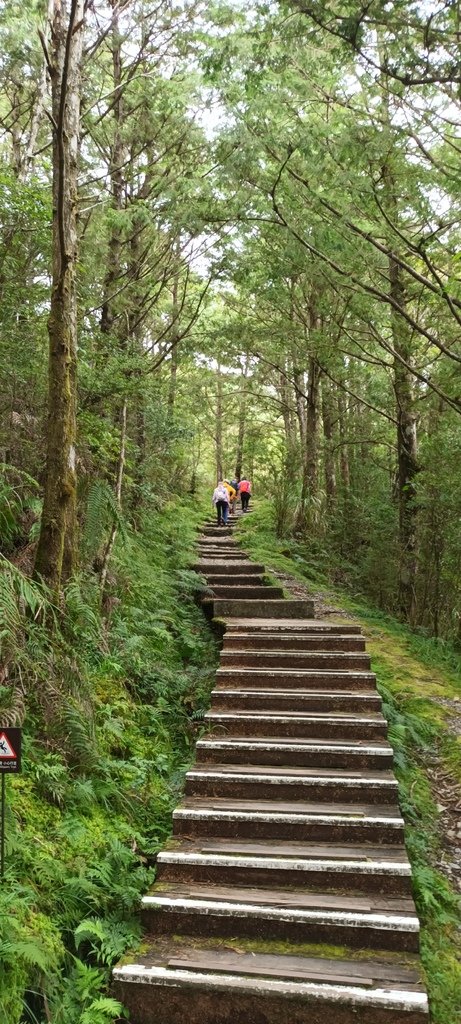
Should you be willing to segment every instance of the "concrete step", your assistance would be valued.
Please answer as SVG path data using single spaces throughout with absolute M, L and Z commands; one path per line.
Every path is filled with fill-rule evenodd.
M 264 600 L 254 600 L 215 598 L 213 612 L 214 616 L 219 618 L 236 617 L 244 616 L 246 618 L 284 618 L 289 617 L 294 619 L 307 617 L 313 614 L 313 602 L 305 600 L 296 600 L 282 599 L 270 601 Z
M 301 768 L 295 766 L 291 768 L 279 767 L 224 764 L 197 764 L 186 774 L 185 793 L 186 797 L 241 799 L 269 799 L 273 793 L 281 801 L 305 801 L 358 802 L 395 804 L 398 792 L 397 782 L 392 772 L 383 770 L 350 770 Z
M 221 710 L 230 709 L 278 711 L 325 712 L 332 711 L 353 712 L 380 711 L 382 704 L 381 698 L 376 690 L 362 691 L 330 691 L 326 689 L 275 688 L 269 689 L 237 689 L 225 688 L 223 683 L 220 688 L 212 691 L 212 709 Z
M 253 602 L 275 600 L 283 598 L 283 592 L 282 588 L 265 585 L 252 585 L 246 586 L 234 581 L 232 576 L 225 585 L 217 585 L 209 586 L 216 598 L 221 598 L 232 601 L 239 601 L 241 600 Z
M 309 955 L 301 955 L 297 945 L 285 946 L 283 954 L 275 943 L 271 954 L 271 945 L 266 939 L 259 952 L 258 943 L 253 941 L 251 951 L 244 952 L 236 939 L 227 939 L 225 948 L 207 939 L 203 946 L 199 937 L 176 939 L 163 937 L 161 951 L 158 940 L 149 946 L 132 961 L 114 969 L 113 995 L 126 1005 L 132 1024 L 224 1024 L 427 1024 L 428 1006 L 416 958 L 408 954 L 370 952 L 359 959 L 347 958 L 338 950 L 336 956 L 315 950 Z
M 322 712 L 308 714 L 296 711 L 274 712 L 263 710 L 253 712 L 241 709 L 233 711 L 220 711 L 214 708 L 205 714 L 205 723 L 209 725 L 213 735 L 223 734 L 238 736 L 261 736 L 331 738 L 348 740 L 353 738 L 372 739 L 386 738 L 387 734 L 387 722 L 380 713 L 372 713 L 364 714 L 341 712 L 328 713 Z
M 370 741 L 360 740 L 342 741 L 305 739 L 301 740 L 266 736 L 241 736 L 239 737 L 213 738 L 200 739 L 197 744 L 197 758 L 198 762 L 268 765 L 278 765 L 351 769 L 388 768 L 392 766 L 392 749 L 386 741 Z
M 210 798 L 192 798 L 187 800 L 173 812 L 173 832 L 175 837 L 223 837 L 235 840 L 239 839 L 344 843 L 372 843 L 396 845 L 403 842 L 403 821 L 396 805 L 383 804 L 323 803 L 316 801 L 311 802 L 266 800 Z
M 297 670 L 291 669 L 245 668 L 219 668 L 216 674 L 216 685 L 218 689 L 222 687 L 234 689 L 272 689 L 284 691 L 288 689 L 323 689 L 327 691 L 348 690 L 371 690 L 375 685 L 376 680 L 374 673 L 354 670 L 344 671 L 335 670 L 307 669 Z
M 220 664 L 222 668 L 231 667 L 265 667 L 278 669 L 287 668 L 312 668 L 329 669 L 336 668 L 341 671 L 349 669 L 364 670 L 370 670 L 370 656 L 365 652 L 333 651 L 318 651 L 230 650 L 224 649 L 221 653 Z
M 371 893 L 361 898 L 325 893 L 307 893 L 303 890 L 276 890 L 197 885 L 182 885 L 178 883 L 151 893 L 142 899 L 143 924 L 150 934 L 178 934 L 225 937 L 238 935 L 260 939 L 264 937 L 291 942 L 314 942 L 370 948 L 417 952 L 419 948 L 419 924 L 411 898 L 401 896 L 385 898 Z
M 379 852 L 361 861 L 342 855 L 332 857 L 286 856 L 267 853 L 253 854 L 235 853 L 218 850 L 211 853 L 188 849 L 189 844 L 184 843 L 182 848 L 160 852 L 157 858 L 157 881 L 164 883 L 201 883 L 213 885 L 261 887 L 279 889 L 289 887 L 297 887 L 309 890 L 336 890 L 377 893 L 389 896 L 411 896 L 411 869 L 403 847 L 398 859 L 382 859 Z
M 227 629 L 223 641 L 223 650 L 268 651 L 272 649 L 279 651 L 302 652 L 311 651 L 365 651 L 365 638 L 355 634 L 336 634 L 313 632 L 309 634 L 280 634 L 231 632 Z

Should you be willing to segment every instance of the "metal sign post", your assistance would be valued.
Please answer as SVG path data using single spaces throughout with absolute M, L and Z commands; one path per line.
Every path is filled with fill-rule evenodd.
M 6 792 L 6 775 L 16 774 L 21 772 L 21 749 L 22 733 L 21 729 L 8 727 L 2 728 L 0 725 L 0 763 L 1 787 L 0 832 L 0 879 L 4 878 L 5 850 L 5 814 Z

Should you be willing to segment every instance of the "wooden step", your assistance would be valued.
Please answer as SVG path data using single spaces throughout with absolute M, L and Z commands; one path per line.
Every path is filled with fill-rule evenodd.
M 269 602 L 263 599 L 253 600 L 215 598 L 213 602 L 214 606 L 214 617 L 225 618 L 229 616 L 244 616 L 248 618 L 284 618 L 288 616 L 294 619 L 307 617 L 313 610 L 313 602 L 305 600 L 280 599 Z
M 113 994 L 126 1006 L 133 1024 L 237 1024 L 385 1024 L 427 1024 L 428 1004 L 421 980 L 417 959 L 410 954 L 387 953 L 385 957 L 371 950 L 366 958 L 354 959 L 341 956 L 299 955 L 297 946 L 288 947 L 288 952 L 267 953 L 267 941 L 263 953 L 253 949 L 249 952 L 242 951 L 237 942 L 227 939 L 225 946 L 207 940 L 204 949 L 198 936 L 192 942 L 185 937 L 181 939 L 164 938 L 161 950 L 157 939 L 131 962 L 114 969 Z
M 274 806 L 274 801 L 267 800 L 207 799 L 191 798 L 178 807 L 173 814 L 173 828 L 175 836 L 197 837 L 202 836 L 219 836 L 232 839 L 266 839 L 332 842 L 365 842 L 395 845 L 403 841 L 403 822 L 398 809 L 395 805 L 330 804 L 317 802 L 285 801 Z
M 203 762 L 273 765 L 295 765 L 307 767 L 326 767 L 347 769 L 389 768 L 392 764 L 392 749 L 386 741 L 366 741 L 360 740 L 342 741 L 305 739 L 299 740 L 276 737 L 239 737 L 213 738 L 200 739 L 197 744 L 197 760 Z
M 343 712 L 327 713 L 323 712 L 307 714 L 294 711 L 279 712 L 261 711 L 252 712 L 239 709 L 232 711 L 220 711 L 214 708 L 205 715 L 205 722 L 209 725 L 213 735 L 265 736 L 292 737 L 314 737 L 353 739 L 351 738 L 374 739 L 385 738 L 387 734 L 387 722 L 380 713 L 359 714 Z
M 417 952 L 419 948 L 419 924 L 411 898 L 403 896 L 383 897 L 378 894 L 368 893 L 362 897 L 346 896 L 341 893 L 307 892 L 303 889 L 278 890 L 259 888 L 177 884 L 155 888 L 141 902 L 144 924 L 151 934 L 180 933 L 204 936 L 234 936 L 238 925 L 239 935 L 260 939 L 264 937 L 291 942 L 315 942 L 390 950 Z
M 288 618 L 280 620 L 273 620 L 263 617 L 259 620 L 248 620 L 229 617 L 227 628 L 233 634 L 237 633 L 263 635 L 270 634 L 285 635 L 314 634 L 319 636 L 333 634 L 355 634 L 362 635 L 361 628 L 356 624 L 332 622 L 317 620 L 308 615 L 303 621 Z
M 223 642 L 223 651 L 249 650 L 256 651 L 267 651 L 271 650 L 282 651 L 287 650 L 291 652 L 298 651 L 304 652 L 309 651 L 365 651 L 365 638 L 356 634 L 339 634 L 314 632 L 302 634 L 271 634 L 266 632 L 262 634 L 254 633 L 236 633 L 226 630 Z
M 232 560 L 221 557 L 203 559 L 194 566 L 194 570 L 208 577 L 211 574 L 220 574 L 225 576 L 234 575 L 245 575 L 258 576 L 264 573 L 265 567 L 261 564 L 253 563 L 247 559 L 242 557 Z
M 215 597 L 227 601 L 233 602 L 242 600 L 246 602 L 255 603 L 275 600 L 283 598 L 283 592 L 282 588 L 269 585 L 242 585 L 231 577 L 225 585 L 213 585 L 209 584 L 210 589 Z
M 304 669 L 296 671 L 292 669 L 264 669 L 238 667 L 234 669 L 228 668 L 219 668 L 216 677 L 217 689 L 222 686 L 234 688 L 256 689 L 278 689 L 297 688 L 306 689 L 323 687 L 331 691 L 344 689 L 348 691 L 353 690 L 370 690 L 375 684 L 375 676 L 372 672 L 351 670 L 347 671 L 312 669 Z
M 306 801 L 337 802 L 396 803 L 398 789 L 397 782 L 391 771 L 359 770 L 346 772 L 338 769 L 318 769 L 297 767 L 241 765 L 215 763 L 211 765 L 206 763 L 195 765 L 186 775 L 185 793 L 187 797 L 195 796 L 234 799 L 268 799 L 273 793 L 282 801 L 302 800 Z
M 233 593 L 233 587 L 265 587 L 264 578 L 263 574 L 255 574 L 250 572 L 244 567 L 238 567 L 239 571 L 231 574 L 224 571 L 220 571 L 219 567 L 214 571 L 207 571 L 202 574 L 206 577 L 208 586 L 215 591 L 215 587 L 221 587 L 226 590 L 230 587 L 231 596 L 235 596 Z
M 318 689 L 285 688 L 259 689 L 255 687 L 251 689 L 231 688 L 230 682 L 228 689 L 224 683 L 212 691 L 212 709 L 225 709 L 234 710 L 238 708 L 246 711 L 253 710 L 286 710 L 311 712 L 344 711 L 352 712 L 379 711 L 383 702 L 376 690 L 353 691 Z
M 350 859 L 346 856 L 329 858 L 301 857 L 284 857 L 273 853 L 257 854 L 227 853 L 221 850 L 213 852 L 190 851 L 184 843 L 185 848 L 163 851 L 157 857 L 157 880 L 162 883 L 194 883 L 233 886 L 259 886 L 267 888 L 299 887 L 310 891 L 318 889 L 328 891 L 345 890 L 349 893 L 371 892 L 383 895 L 401 895 L 411 897 L 411 870 L 403 847 L 399 859 L 383 859 L 379 856 L 370 856 L 365 860 Z
M 228 667 L 235 668 L 241 666 L 245 668 L 256 667 L 265 667 L 277 669 L 288 668 L 317 668 L 324 669 L 336 668 L 341 671 L 349 669 L 364 670 L 370 670 L 370 656 L 365 652 L 333 651 L 304 651 L 230 650 L 225 649 L 221 652 L 220 665 L 221 669 Z

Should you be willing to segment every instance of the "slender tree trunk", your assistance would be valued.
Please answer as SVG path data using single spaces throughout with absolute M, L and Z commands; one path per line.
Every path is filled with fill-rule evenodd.
M 51 306 L 48 324 L 49 342 L 49 374 L 47 444 L 43 509 L 34 575 L 43 577 L 55 593 L 74 570 L 77 559 L 76 470 L 77 315 L 76 270 L 78 254 L 77 213 L 77 177 L 79 145 L 83 27 L 85 12 L 84 0 L 55 0 L 53 9 L 52 48 L 53 180 L 53 260 Z
M 239 397 L 238 414 L 238 429 L 235 474 L 236 479 L 240 480 L 242 472 L 246 423 L 247 403 L 247 396 L 245 393 L 245 386 L 247 381 L 249 370 L 249 356 L 246 355 L 241 379 L 242 385 L 242 389 Z
M 416 606 L 417 530 L 416 477 L 419 470 L 416 419 L 414 407 L 413 380 L 410 371 L 396 358 L 394 362 L 394 386 L 396 401 L 397 429 L 399 525 L 400 556 L 399 563 L 399 601 L 400 611 L 411 624 L 415 622 Z M 393 345 L 397 353 L 409 363 L 411 362 L 411 339 L 403 319 L 397 312 L 393 312 L 392 317 Z M 389 261 L 390 287 L 391 296 L 403 308 L 406 301 L 404 287 L 400 268 L 392 256 Z
M 115 489 L 115 496 L 117 504 L 121 510 L 122 487 L 126 456 L 127 426 L 127 401 L 125 400 L 122 407 L 120 422 L 120 446 Z M 117 534 L 117 525 L 115 520 L 112 525 L 107 543 L 104 552 L 101 573 L 101 598 L 103 600 L 107 579 L 109 564 Z
M 333 399 L 330 382 L 324 378 L 322 382 L 322 410 L 323 430 L 325 442 L 324 449 L 324 460 L 325 486 L 327 505 L 327 510 L 330 514 L 335 507 L 336 495 L 336 470 L 335 457 L 333 448 L 334 442 L 334 427 L 335 423 Z
M 344 391 L 338 387 L 337 394 L 338 420 L 339 430 L 340 452 L 340 459 L 339 461 L 342 486 L 346 495 L 349 491 L 350 487 L 350 478 L 349 457 L 347 445 L 346 416 L 346 396 Z
M 219 482 L 223 477 L 223 400 L 221 367 L 218 362 L 216 373 L 216 406 L 215 429 L 216 475 Z
M 170 360 L 170 375 L 167 406 L 169 420 L 173 418 L 176 397 L 177 381 L 177 375 L 179 364 L 179 345 L 176 343 L 172 349 Z M 177 273 L 174 278 L 172 292 L 172 318 L 175 323 L 178 310 L 178 292 L 179 278 Z M 179 257 L 180 248 L 179 239 L 176 248 L 177 253 Z M 175 341 L 174 337 L 171 341 Z
M 417 530 L 416 477 L 419 469 L 416 419 L 414 402 L 412 373 L 395 357 L 393 366 L 397 424 L 399 531 L 399 605 L 401 613 L 410 623 L 414 623 L 416 614 Z M 399 197 L 394 170 L 396 146 L 391 107 L 392 101 L 387 80 L 383 74 L 381 78 L 382 92 L 381 110 L 385 127 L 383 134 L 385 149 L 382 171 L 384 198 L 390 221 L 398 228 L 400 218 Z M 407 298 L 403 272 L 395 254 L 389 256 L 389 292 L 394 304 L 391 313 L 391 324 L 394 350 L 410 365 L 412 361 L 412 340 L 409 326 L 396 307 L 405 310 Z M 379 29 L 377 39 L 380 60 L 383 66 L 387 58 L 387 45 L 383 34 Z
M 308 366 L 308 377 L 306 415 L 306 427 L 305 442 L 302 452 L 302 483 L 300 504 L 296 520 L 296 529 L 302 531 L 313 523 L 313 502 L 318 492 L 318 434 L 319 412 L 319 392 L 320 370 L 315 356 L 310 356 Z

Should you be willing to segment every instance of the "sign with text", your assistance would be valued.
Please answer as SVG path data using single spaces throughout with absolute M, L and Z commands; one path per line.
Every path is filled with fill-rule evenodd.
M 21 729 L 17 728 L 3 727 L 0 724 L 0 773 L 14 774 L 21 772 Z

